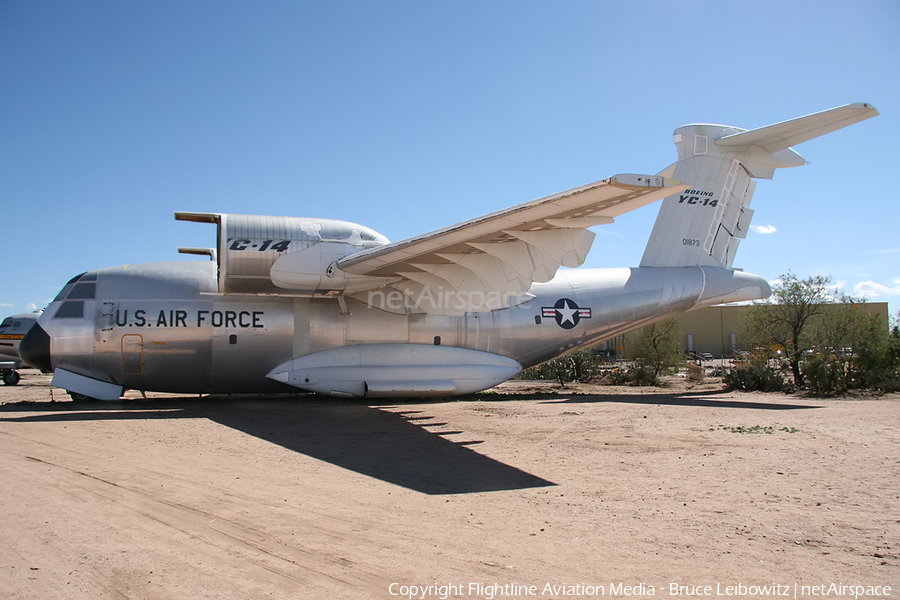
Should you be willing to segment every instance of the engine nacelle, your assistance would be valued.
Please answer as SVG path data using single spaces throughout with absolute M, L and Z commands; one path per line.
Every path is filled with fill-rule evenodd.
M 395 279 L 356 275 L 344 272 L 336 266 L 336 262 L 342 257 L 361 251 L 359 246 L 343 242 L 319 242 L 297 252 L 284 254 L 275 261 L 270 270 L 270 278 L 275 285 L 282 288 L 308 292 L 328 292 L 339 291 L 350 294 L 396 281 Z
M 279 293 L 286 288 L 306 292 L 345 290 L 348 282 L 337 283 L 341 278 L 328 277 L 327 272 L 330 265 L 344 256 L 389 243 L 384 236 L 362 225 L 338 220 L 211 213 L 195 213 L 175 212 L 176 220 L 212 223 L 217 224 L 217 245 L 215 251 L 205 251 L 216 260 L 218 267 L 218 292 L 223 293 Z M 199 249 L 180 249 L 185 253 L 199 254 Z M 282 265 L 273 272 L 275 263 Z

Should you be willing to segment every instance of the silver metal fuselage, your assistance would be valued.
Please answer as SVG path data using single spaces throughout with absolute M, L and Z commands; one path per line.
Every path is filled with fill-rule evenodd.
M 26 313 L 5 318 L 0 325 L 0 369 L 5 370 L 21 368 L 25 366 L 18 353 L 19 342 L 38 319 L 41 313 Z
M 289 387 L 266 376 L 275 368 L 292 359 L 339 347 L 383 343 L 437 345 L 475 350 L 510 358 L 525 368 L 695 307 L 747 296 L 765 296 L 769 290 L 762 279 L 730 270 L 705 267 L 586 269 L 561 271 L 550 282 L 531 286 L 531 299 L 506 309 L 450 316 L 382 310 L 376 303 L 352 298 L 222 294 L 217 291 L 216 264 L 198 261 L 147 264 L 105 269 L 87 273 L 45 311 L 39 323 L 51 338 L 52 367 L 131 389 L 183 393 L 232 393 L 290 391 Z M 75 293 L 82 284 L 86 292 Z

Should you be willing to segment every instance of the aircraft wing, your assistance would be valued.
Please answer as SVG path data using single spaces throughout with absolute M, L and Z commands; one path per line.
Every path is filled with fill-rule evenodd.
M 374 277 L 413 297 L 428 288 L 433 295 L 442 292 L 458 295 L 472 294 L 505 296 L 504 300 L 525 294 L 533 282 L 548 282 L 560 266 L 577 267 L 584 262 L 594 237 L 588 227 L 612 223 L 615 217 L 687 188 L 677 182 L 658 176 L 623 174 L 486 215 L 415 237 L 345 256 L 336 262 L 340 270 L 355 276 Z M 478 310 L 468 304 L 465 310 Z M 491 310 L 502 306 L 485 308 Z

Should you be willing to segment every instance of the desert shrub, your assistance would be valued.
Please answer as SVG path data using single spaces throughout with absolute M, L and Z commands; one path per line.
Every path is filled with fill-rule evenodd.
M 900 374 L 895 367 L 879 367 L 869 371 L 861 376 L 860 387 L 887 393 L 900 391 Z
M 522 371 L 514 378 L 526 380 L 555 380 L 562 384 L 575 381 L 586 381 L 598 373 L 599 362 L 590 350 L 581 350 L 552 360 Z
M 630 369 L 620 368 L 604 371 L 604 379 L 611 385 L 628 385 L 631 381 L 631 376 Z
M 785 391 L 785 381 L 781 374 L 771 367 L 763 360 L 752 360 L 739 367 L 731 370 L 723 379 L 726 388 L 732 390 L 773 392 L 778 391 Z
M 848 380 L 844 362 L 819 355 L 815 355 L 806 359 L 803 363 L 803 371 L 807 389 L 814 394 L 822 396 L 827 396 L 846 393 L 848 386 Z
M 629 371 L 629 375 L 630 383 L 639 386 L 655 386 L 659 384 L 659 376 L 655 367 L 646 364 L 636 363 Z

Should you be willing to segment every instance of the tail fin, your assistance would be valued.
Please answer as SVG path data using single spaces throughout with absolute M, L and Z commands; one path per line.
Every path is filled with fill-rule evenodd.
M 806 161 L 789 147 L 879 114 L 870 104 L 857 103 L 844 106 L 750 131 L 728 126 L 699 124 L 682 126 L 674 131 L 674 140 L 679 153 L 677 162 L 661 174 L 693 187 L 664 199 L 640 266 L 645 267 L 709 265 L 730 268 L 739 242 L 746 235 L 752 215 L 749 205 L 755 186 L 754 178 L 771 179 L 776 168 L 800 166 Z

